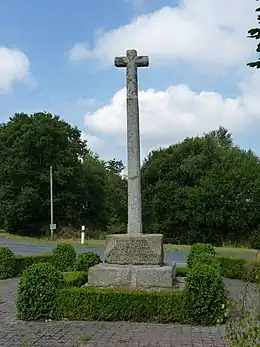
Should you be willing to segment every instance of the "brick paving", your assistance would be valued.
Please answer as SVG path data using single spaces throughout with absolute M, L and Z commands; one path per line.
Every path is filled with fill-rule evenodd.
M 78 322 L 62 321 L 56 322 L 52 321 L 48 322 L 24 322 L 16 319 L 15 305 L 15 301 L 18 279 L 9 279 L 0 282 L 0 298 L 4 299 L 0 306 L 0 347 L 29 347 L 33 346 L 44 347 L 50 346 L 54 347 L 58 346 L 69 347 L 83 347 L 87 346 L 92 347 L 142 347 L 152 346 L 173 347 L 219 347 L 228 346 L 228 344 L 224 339 L 225 334 L 224 327 L 209 327 L 162 324 L 130 323 L 126 322 Z M 242 287 L 242 281 L 235 281 L 233 286 L 232 297 L 237 297 Z M 227 280 L 226 286 L 232 285 L 232 280 Z

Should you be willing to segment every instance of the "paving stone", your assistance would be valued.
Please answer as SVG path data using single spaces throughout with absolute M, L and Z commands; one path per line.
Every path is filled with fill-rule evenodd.
M 43 346 L 62 347 L 95 347 L 151 347 L 155 346 L 164 347 L 222 347 L 230 345 L 224 340 L 225 332 L 224 327 L 211 327 L 191 326 L 175 324 L 155 324 L 139 323 L 117 322 L 83 322 L 71 321 L 27 322 L 17 320 L 15 310 L 15 302 L 17 290 L 18 279 L 10 279 L 0 281 L 0 296 L 4 301 L 0 306 L 0 347 L 23 347 L 32 345 L 39 347 Z M 243 287 L 242 281 L 233 280 L 225 280 L 225 284 L 232 287 L 231 298 L 237 298 Z M 89 337 L 89 342 L 83 342 L 81 338 L 85 335 Z M 252 287 L 252 296 L 254 291 Z

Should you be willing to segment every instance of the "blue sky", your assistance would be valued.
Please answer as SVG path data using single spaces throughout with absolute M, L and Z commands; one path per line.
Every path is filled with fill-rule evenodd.
M 258 102 L 255 90 L 260 81 L 257 73 L 245 67 L 246 62 L 254 56 L 254 43 L 246 38 L 247 30 L 255 24 L 254 3 L 246 4 L 244 0 L 230 1 L 228 6 L 224 0 L 173 1 L 153 0 L 97 0 L 92 2 L 84 0 L 49 1 L 18 0 L 0 0 L 0 120 L 5 121 L 16 112 L 50 111 L 59 115 L 82 130 L 91 147 L 105 157 L 125 159 L 125 100 L 124 95 L 125 71 L 116 69 L 113 65 L 114 55 L 123 54 L 127 48 L 137 48 L 140 53 L 150 56 L 150 67 L 139 72 L 142 149 L 142 157 L 151 149 L 181 140 L 186 136 L 196 135 L 221 125 L 227 126 L 234 134 L 235 141 L 243 147 L 260 151 L 260 144 L 257 138 L 259 122 L 257 112 Z M 234 3 L 238 12 L 232 14 Z M 23 56 L 14 55 L 16 49 Z

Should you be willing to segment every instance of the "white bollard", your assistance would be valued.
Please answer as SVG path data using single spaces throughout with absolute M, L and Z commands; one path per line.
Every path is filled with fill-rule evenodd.
M 85 236 L 85 227 L 83 224 L 81 228 L 82 229 L 81 236 L 81 244 L 84 244 Z

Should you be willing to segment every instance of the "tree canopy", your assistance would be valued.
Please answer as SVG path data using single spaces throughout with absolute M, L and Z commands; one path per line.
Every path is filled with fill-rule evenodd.
M 123 174 L 124 166 L 122 161 L 114 159 L 105 161 L 91 151 L 86 142 L 81 139 L 80 129 L 71 126 L 60 118 L 49 113 L 36 113 L 31 115 L 19 113 L 7 122 L 0 125 L 0 223 L 5 230 L 13 233 L 37 236 L 49 234 L 50 214 L 50 186 L 49 167 L 53 166 L 54 223 L 56 223 L 59 232 L 70 226 L 72 230 L 79 230 L 81 224 L 86 225 L 91 236 L 110 233 L 126 233 L 127 215 L 127 178 Z M 241 243 L 246 241 L 253 245 L 260 244 L 259 232 L 260 228 L 260 170 L 258 157 L 251 151 L 245 151 L 234 145 L 232 137 L 226 128 L 221 127 L 204 135 L 185 139 L 166 148 L 160 148 L 149 153 L 142 166 L 142 196 L 144 232 L 162 233 L 167 241 L 189 244 L 196 242 L 208 242 L 218 245 L 224 242 Z
M 226 129 L 220 127 L 218 131 L 213 131 L 201 137 L 187 138 L 182 142 L 164 149 L 160 149 L 152 152 L 145 161 L 142 170 L 144 228 L 148 232 L 163 233 L 165 237 L 176 243 L 208 242 L 218 244 L 225 242 L 242 242 L 250 238 L 253 231 L 257 229 L 260 222 L 260 216 L 258 211 L 260 202 L 260 170 L 258 158 L 250 151 L 243 151 L 233 145 L 231 136 Z
M 49 228 L 50 214 L 50 208 L 49 167 L 53 165 L 54 213 L 55 224 L 59 227 L 70 225 L 77 227 L 86 222 L 93 227 L 104 228 L 112 217 L 107 214 L 110 207 L 106 193 L 112 180 L 118 180 L 119 175 L 116 171 L 106 168 L 106 164 L 91 152 L 87 147 L 87 142 L 81 139 L 81 132 L 76 127 L 72 127 L 60 118 L 49 113 L 37 113 L 30 115 L 20 113 L 11 118 L 8 123 L 0 125 L 0 214 L 3 227 L 10 232 L 31 235 L 45 234 Z M 113 213 L 116 215 L 121 213 L 122 207 L 114 206 Z M 120 181 L 117 188 L 120 192 Z
M 248 37 L 251 38 L 255 39 L 259 41 L 260 39 L 260 29 L 258 26 L 257 28 L 253 28 L 248 31 Z M 260 59 L 259 57 L 257 61 L 250 62 L 247 64 L 250 68 L 251 67 L 259 69 L 260 67 Z M 260 53 L 260 42 L 259 42 L 256 47 L 256 52 L 259 53 Z M 260 25 L 260 14 L 257 14 L 257 19 L 257 20 Z M 260 12 L 260 8 L 259 6 L 256 10 L 257 13 L 259 13 Z

